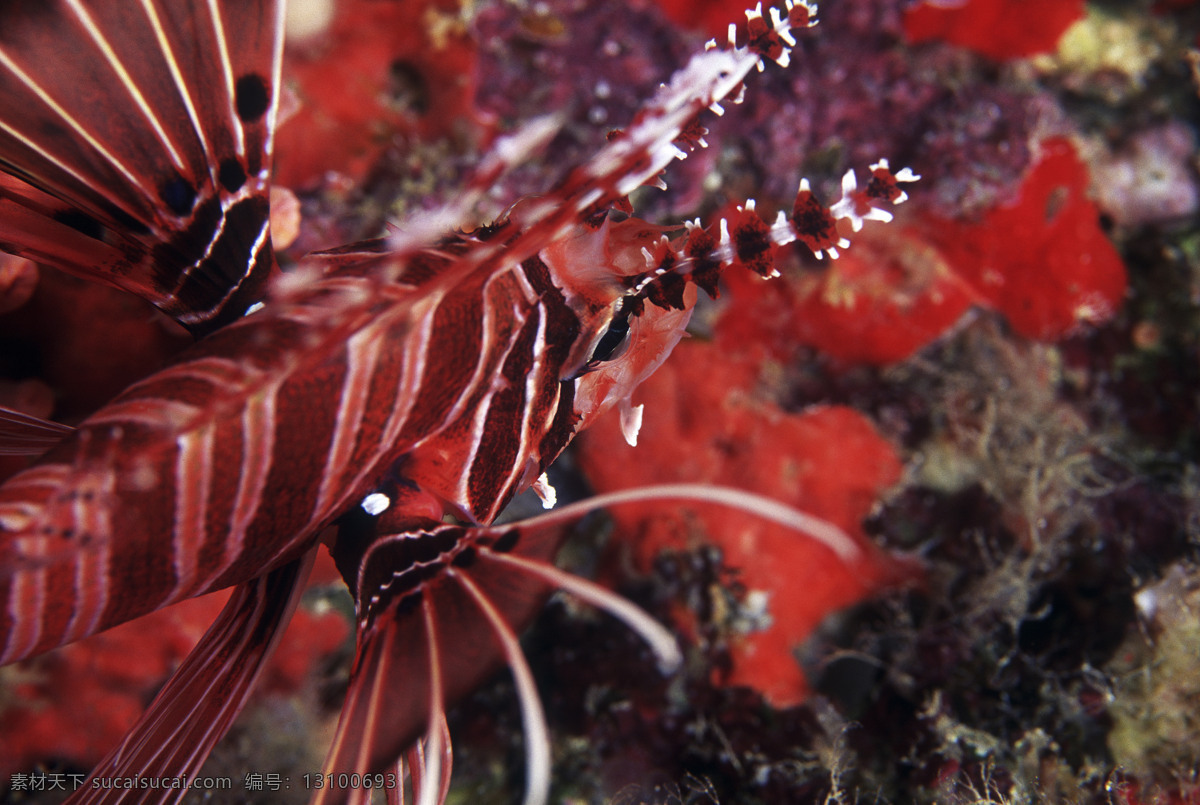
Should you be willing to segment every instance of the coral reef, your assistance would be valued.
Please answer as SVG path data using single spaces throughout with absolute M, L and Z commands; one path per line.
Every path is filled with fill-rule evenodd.
M 863 232 L 835 264 L 799 260 L 772 283 L 731 274 L 721 300 L 694 324 L 694 337 L 643 391 L 647 419 L 637 448 L 626 449 L 613 422 L 584 434 L 577 458 L 595 488 L 680 476 L 734 479 L 777 495 L 792 481 L 824 506 L 855 487 L 865 492 L 866 530 L 889 554 L 921 557 L 921 583 L 880 596 L 870 570 L 855 569 L 859 586 L 813 584 L 809 574 L 835 579 L 843 572 L 796 547 L 740 541 L 746 518 L 615 514 L 602 574 L 685 631 L 692 651 L 686 677 L 647 687 L 653 666 L 635 641 L 563 604 L 553 609 L 528 639 L 556 707 L 563 797 L 610 802 L 1191 802 L 1197 798 L 1197 737 L 1186 716 L 1168 720 L 1150 701 L 1174 701 L 1185 714 L 1195 692 L 1180 664 L 1196 615 L 1175 597 L 1153 627 L 1140 605 L 1162 579 L 1193 579 L 1197 535 L 1194 469 L 1197 399 L 1197 233 L 1188 215 L 1196 189 L 1196 87 L 1188 82 L 1181 55 L 1196 37 L 1196 11 L 1072 4 L 1054 26 L 1029 4 L 1014 3 L 1039 40 L 971 56 L 953 36 L 918 44 L 899 3 L 823 3 L 821 26 L 797 48 L 792 69 L 762 75 L 736 113 L 709 124 L 716 148 L 668 180 L 667 194 L 634 200 L 667 216 L 701 214 L 750 194 L 767 216 L 787 203 L 795 175 L 805 174 L 827 195 L 853 160 L 887 156 L 924 174 L 896 223 Z M 1157 47 L 1119 97 L 1093 90 L 1111 68 L 1072 58 L 1100 14 L 1133 37 L 1153 30 Z M 848 418 L 825 443 L 798 444 L 778 424 L 852 409 L 897 451 L 904 474 L 867 492 L 889 459 L 860 451 Z M 460 710 L 459 725 L 504 745 L 515 739 L 513 719 L 481 716 L 508 687 L 503 682 Z M 484 764 L 476 749 L 463 758 L 502 791 L 515 784 Z M 989 17 L 963 3 L 960 20 L 987 31 Z M 711 25 L 713 3 L 698 11 L 695 28 Z M 878 602 L 841 609 L 873 588 Z M 811 633 L 812 613 L 839 611 Z M 762 567 L 787 577 L 768 588 Z M 813 462 L 815 478 L 787 468 Z M 781 706 L 812 688 L 803 706 Z
M 664 679 L 635 635 L 563 598 L 555 599 L 525 640 L 551 719 L 558 801 L 610 803 L 1000 802 L 1171 803 L 1199 802 L 1196 661 L 1200 551 L 1200 230 L 1196 223 L 1200 102 L 1184 55 L 1200 46 L 1200 8 L 1189 2 L 926 2 L 825 0 L 819 26 L 800 39 L 788 70 L 770 69 L 748 82 L 745 103 L 704 122 L 711 145 L 667 172 L 668 190 L 635 192 L 637 214 L 669 221 L 711 217 L 750 196 L 767 219 L 790 204 L 803 175 L 821 198 L 834 198 L 846 169 L 886 158 L 923 175 L 894 223 L 864 230 L 837 262 L 817 262 L 784 248 L 775 281 L 732 272 L 719 300 L 697 314 L 690 339 L 642 392 L 647 414 L 639 447 L 626 449 L 616 420 L 599 424 L 554 478 L 563 496 L 678 476 L 746 485 L 827 515 L 870 548 L 862 566 L 845 567 L 803 540 L 718 512 L 624 512 L 585 527 L 563 555 L 678 627 L 688 646 L 686 671 Z M 541 156 L 499 183 L 477 213 L 483 221 L 591 154 L 691 52 L 741 16 L 742 2 L 345 2 L 288 52 L 294 112 L 279 134 L 280 181 L 299 198 L 301 222 L 291 255 L 378 233 L 388 221 L 452 195 L 490 138 L 553 110 L 563 127 Z M 170 355 L 184 339 L 143 306 L 5 261 L 0 277 L 0 401 L 72 422 Z M 199 628 L 181 608 L 0 673 L 0 733 L 26 742 L 0 754 L 12 769 L 78 770 L 97 757 L 159 684 Z M 209 762 L 212 775 L 304 769 L 345 686 L 345 623 L 326 611 L 349 605 L 323 586 L 286 639 L 273 684 Z M 508 677 L 500 676 L 451 715 L 457 755 L 454 801 L 509 802 L 519 797 L 520 722 Z M 142 658 L 133 678 L 97 671 L 133 650 Z M 62 685 L 96 690 L 82 706 L 57 700 Z M 88 734 L 70 728 L 77 709 L 92 708 Z M 294 742 L 264 740 L 284 725 L 300 734 Z

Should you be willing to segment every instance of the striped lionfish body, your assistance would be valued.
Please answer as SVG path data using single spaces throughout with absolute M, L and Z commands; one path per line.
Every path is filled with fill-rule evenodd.
M 94 774 L 193 775 L 241 706 L 297 601 L 320 541 L 326 540 L 356 599 L 359 653 L 327 770 L 369 772 L 386 767 L 427 730 L 428 800 L 445 791 L 441 710 L 499 664 L 513 667 L 526 721 L 530 802 L 546 796 L 548 749 L 537 700 L 513 633 L 551 589 L 563 587 L 627 620 L 671 657 L 670 641 L 627 603 L 550 565 L 564 514 L 507 527 L 488 526 L 516 493 L 533 486 L 578 430 L 615 405 L 632 440 L 640 413 L 628 404 L 633 389 L 659 365 L 682 335 L 699 287 L 714 294 L 721 269 L 737 262 L 769 276 L 773 246 L 799 239 L 819 254 L 843 246 L 834 218 L 889 217 L 877 204 L 904 200 L 896 182 L 913 178 L 880 162 L 863 192 L 849 180 L 842 201 L 827 209 L 802 185 L 791 215 L 767 224 L 748 202 L 731 221 L 666 229 L 628 216 L 625 196 L 697 144 L 694 118 L 730 95 L 765 58 L 786 64 L 792 29 L 810 24 L 810 6 L 788 0 L 786 14 L 751 12 L 741 41 L 696 55 L 594 159 L 572 171 L 545 196 L 520 202 L 496 223 L 470 234 L 440 234 L 504 170 L 554 133 L 546 120 L 499 141 L 458 203 L 388 241 L 315 256 L 287 275 L 276 272 L 268 231 L 268 166 L 279 94 L 282 14 L 276 2 L 60 2 L 4 6 L 0 56 L 0 241 L 5 249 L 139 294 L 203 337 L 169 366 L 133 385 L 71 432 L 9 411 L 1 435 L 48 448 L 34 465 L 0 486 L 0 661 L 14 662 L 206 591 L 237 586 L 223 613 L 131 733 Z M 798 513 L 792 520 L 845 551 L 846 538 Z

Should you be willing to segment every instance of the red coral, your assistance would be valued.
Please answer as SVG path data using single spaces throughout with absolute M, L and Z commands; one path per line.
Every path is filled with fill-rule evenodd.
M 626 448 L 616 416 L 606 417 L 581 436 L 580 461 L 599 492 L 665 481 L 687 481 L 739 486 L 796 506 L 840 526 L 864 548 L 859 562 L 843 563 L 828 548 L 801 534 L 759 521 L 744 512 L 714 508 L 698 512 L 702 538 L 722 547 L 726 565 L 738 569 L 740 581 L 761 600 L 764 593 L 770 627 L 736 636 L 730 648 L 734 667 L 724 683 L 754 686 L 779 708 L 803 701 L 809 689 L 792 653 L 828 613 L 859 601 L 883 586 L 912 576 L 910 566 L 882 553 L 864 538 L 859 524 L 883 490 L 898 480 L 902 466 L 890 445 L 855 411 L 840 407 L 818 408 L 799 415 L 787 414 L 751 392 L 759 370 L 754 361 L 730 357 L 714 344 L 688 343 L 679 345 L 675 356 L 644 384 L 635 398 L 647 401 L 647 413 L 637 448 Z M 645 508 L 614 512 L 624 534 L 631 536 L 637 562 L 644 570 L 662 548 L 685 548 L 691 539 L 679 522 Z
M 1060 338 L 1083 323 L 1098 323 L 1108 319 L 1121 304 L 1128 280 L 1121 257 L 1100 227 L 1098 207 L 1087 197 L 1090 174 L 1066 139 L 1052 139 L 1042 143 L 1040 158 L 1024 179 L 1016 199 L 989 212 L 979 224 L 931 220 L 926 228 L 930 239 L 984 302 L 1003 312 L 1015 330 L 1025 337 L 1048 340 Z
M 122 739 L 158 689 L 216 617 L 229 593 L 224 591 L 184 602 L 5 670 L 7 704 L 0 712 L 0 775 L 30 770 L 35 764 L 53 758 L 89 768 Z
M 339 3 L 329 30 L 288 48 L 284 76 L 301 105 L 277 132 L 275 182 L 284 186 L 307 187 L 332 169 L 359 180 L 396 137 L 406 134 L 428 137 L 458 134 L 471 122 L 479 123 L 474 104 L 476 45 L 457 20 L 458 4 L 442 2 L 394 3 L 349 0 Z
M 930 40 L 941 40 L 965 47 L 998 61 L 1029 56 L 1054 50 L 1060 38 L 1069 26 L 1084 15 L 1084 0 L 966 0 L 957 6 L 949 7 L 944 3 L 935 4 L 928 2 L 906 11 L 904 22 L 907 38 L 913 44 Z
M 800 273 L 790 272 L 782 279 L 766 283 L 742 273 L 731 272 L 726 280 L 734 301 L 717 326 L 729 343 L 762 343 L 778 358 L 788 359 L 797 343 L 810 345 L 842 361 L 884 364 L 905 359 L 949 329 L 975 300 L 975 295 L 956 276 L 944 257 L 916 230 L 893 225 L 867 225 L 844 255 L 817 271 Z
M 864 229 L 841 258 L 814 271 L 788 273 L 784 280 L 765 283 L 743 272 L 730 272 L 726 281 L 734 302 L 717 326 L 728 343 L 763 344 L 776 358 L 790 359 L 797 343 L 813 346 L 841 361 L 883 364 L 904 360 L 946 332 L 973 303 L 993 308 L 1005 315 L 1015 331 L 1028 338 L 1054 341 L 1085 323 L 1103 323 L 1121 304 L 1127 281 L 1123 261 L 1099 225 L 1098 208 L 1087 196 L 1089 173 L 1068 141 L 1054 138 L 1041 144 L 1041 157 L 1027 174 L 1012 202 L 998 206 L 974 223 L 925 216 L 922 220 Z
M 672 480 L 738 485 L 805 509 L 842 527 L 865 547 L 864 557 L 852 566 L 840 562 L 825 547 L 726 509 L 699 513 L 703 538 L 717 543 L 747 589 L 766 602 L 765 627 L 735 638 L 731 646 L 732 670 L 724 681 L 758 688 L 777 707 L 798 703 L 808 688 L 792 653 L 824 616 L 912 573 L 910 569 L 869 546 L 858 525 L 880 492 L 899 478 L 900 460 L 866 420 L 848 408 L 824 408 L 797 415 L 785 413 L 753 393 L 760 371 L 756 358 L 765 350 L 786 359 L 799 340 L 843 360 L 882 363 L 901 360 L 946 331 L 973 302 L 997 308 L 1023 336 L 1045 339 L 1059 338 L 1083 321 L 1100 321 L 1117 308 L 1126 284 L 1121 259 L 1098 226 L 1096 207 L 1087 199 L 1088 171 L 1065 140 L 1044 142 L 1041 157 L 1026 176 L 1015 199 L 974 223 L 934 220 L 863 231 L 847 254 L 824 270 L 766 283 L 746 270 L 729 272 L 726 282 L 736 302 L 717 323 L 718 343 L 741 345 L 743 357 L 733 357 L 719 344 L 680 344 L 676 357 L 646 382 L 636 397 L 651 402 L 636 453 L 627 453 L 616 418 L 603 420 L 581 437 L 581 463 L 598 491 Z M 637 533 L 636 559 L 646 569 L 660 549 L 686 547 L 693 537 L 674 521 L 644 511 L 616 513 L 625 533 Z M 747 235 L 742 261 L 754 264 L 756 238 Z M 733 222 L 744 222 L 749 211 L 738 210 Z

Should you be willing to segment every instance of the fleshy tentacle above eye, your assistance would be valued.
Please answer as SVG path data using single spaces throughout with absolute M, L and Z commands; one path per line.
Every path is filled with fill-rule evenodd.
M 145 0 L 133 6 L 58 0 L 50 3 L 19 3 L 5 9 L 5 23 L 0 32 L 0 168 L 7 176 L 0 177 L 0 248 L 140 295 L 197 333 L 206 332 L 239 316 L 260 297 L 274 262 L 268 229 L 270 157 L 281 80 L 283 3 L 270 0 L 251 2 L 171 3 Z

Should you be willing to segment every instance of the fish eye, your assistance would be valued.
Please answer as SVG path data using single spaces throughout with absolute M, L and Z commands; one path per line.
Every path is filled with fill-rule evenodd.
M 628 308 L 622 306 L 616 312 L 610 321 L 606 330 L 597 341 L 593 349 L 592 354 L 587 363 L 587 368 L 596 368 L 599 364 L 613 360 L 623 355 L 628 346 L 630 338 L 630 325 Z

